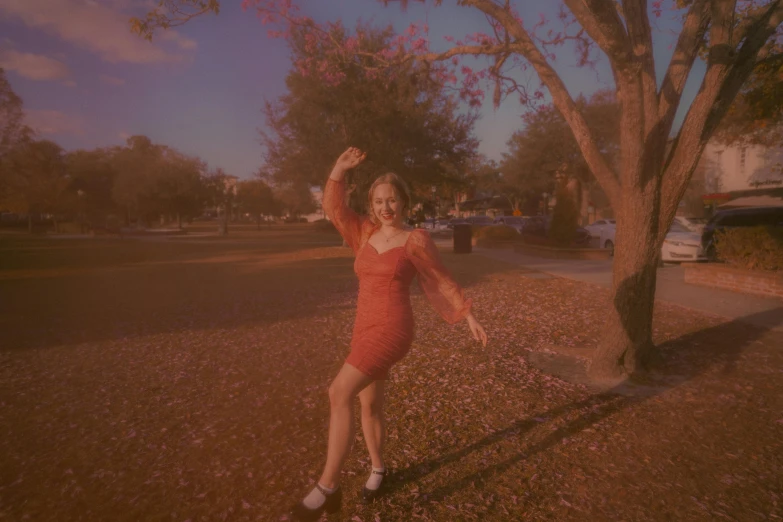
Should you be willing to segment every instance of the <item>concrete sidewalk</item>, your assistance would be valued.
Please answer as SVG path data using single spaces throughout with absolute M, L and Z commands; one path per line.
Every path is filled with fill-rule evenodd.
M 684 269 L 677 265 L 666 265 L 658 270 L 656 300 L 665 302 L 732 320 L 738 320 L 773 330 L 783 331 L 783 300 L 688 284 L 684 282 Z M 559 277 L 591 283 L 607 288 L 612 288 L 612 261 L 555 260 L 529 256 L 510 251 L 478 248 L 474 248 L 474 253 Z M 451 248 L 451 242 L 437 241 L 445 248 Z

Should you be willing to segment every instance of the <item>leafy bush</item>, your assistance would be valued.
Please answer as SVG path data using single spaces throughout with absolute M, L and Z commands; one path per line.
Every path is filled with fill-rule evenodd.
M 783 230 L 773 227 L 758 226 L 760 227 L 746 227 L 717 231 L 715 235 L 715 246 L 718 259 L 736 267 L 751 270 L 759 270 L 778 271 L 783 270 Z
M 491 240 L 500 241 L 520 240 L 521 238 L 520 234 L 512 227 L 504 225 L 499 225 L 495 226 L 486 226 L 478 228 L 475 233 L 474 237 Z
M 325 219 L 321 219 L 312 223 L 313 229 L 319 232 L 330 233 L 338 233 L 334 225 L 331 221 Z
M 572 244 L 574 239 L 576 230 L 578 226 L 579 214 L 579 210 L 570 192 L 564 183 L 561 183 L 556 192 L 556 203 L 553 213 L 551 226 L 549 232 L 549 238 L 558 246 L 568 246 Z

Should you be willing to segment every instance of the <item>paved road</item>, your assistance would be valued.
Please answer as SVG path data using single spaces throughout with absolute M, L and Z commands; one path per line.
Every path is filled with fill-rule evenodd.
M 684 269 L 676 265 L 666 265 L 658 270 L 656 299 L 695 310 L 776 330 L 783 331 L 783 300 L 758 296 L 684 283 Z M 473 253 L 515 264 L 556 276 L 590 283 L 609 288 L 612 282 L 612 261 L 585 261 L 548 259 L 528 256 L 510 251 L 476 248 Z M 450 240 L 437 240 L 438 245 L 449 249 L 452 244 Z

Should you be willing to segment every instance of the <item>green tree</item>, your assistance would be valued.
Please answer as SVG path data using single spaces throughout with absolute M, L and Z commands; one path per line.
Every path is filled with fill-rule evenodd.
M 265 169 L 276 184 L 300 183 L 323 187 L 330 167 L 336 157 L 350 144 L 368 152 L 368 159 L 355 173 L 351 183 L 358 185 L 357 194 L 361 194 L 375 176 L 388 171 L 398 172 L 406 178 L 418 199 L 429 199 L 432 185 L 442 186 L 459 180 L 469 159 L 475 154 L 477 143 L 472 134 L 476 113 L 459 114 L 457 101 L 445 94 L 443 86 L 432 80 L 421 67 L 408 63 L 393 74 L 375 75 L 356 62 L 342 66 L 337 76 L 341 81 L 312 81 L 314 71 L 295 67 L 286 78 L 288 93 L 273 104 L 267 104 L 265 111 L 269 131 L 263 134 L 265 149 Z M 313 44 L 305 32 L 296 32 L 290 40 L 294 62 L 325 58 L 325 48 Z M 362 27 L 358 46 L 368 52 L 374 52 L 389 44 L 391 32 Z M 335 39 L 345 39 L 345 34 L 337 28 L 330 32 Z
M 169 149 L 162 159 L 162 163 L 158 169 L 153 192 L 157 201 L 159 214 L 174 216 L 180 229 L 182 226 L 182 219 L 195 217 L 203 211 L 204 205 L 208 197 L 205 190 L 203 177 L 205 165 L 199 158 L 189 157 Z
M 5 160 L 10 151 L 33 138 L 33 133 L 24 123 L 23 103 L 21 98 L 14 92 L 6 78 L 4 69 L 0 68 L 0 206 L 2 206 L 4 199 L 8 197 L 8 193 L 11 173 Z
M 70 181 L 69 190 L 75 194 L 74 203 L 74 210 L 78 221 L 83 225 L 103 223 L 108 216 L 116 212 L 117 208 L 112 195 L 116 173 L 113 162 L 114 151 L 110 149 L 96 149 L 94 150 L 79 150 L 68 153 L 65 157 L 65 162 Z
M 279 214 L 279 203 L 275 198 L 272 189 L 263 181 L 259 179 L 239 181 L 237 187 L 237 201 L 240 211 L 249 214 L 254 217 L 259 229 L 262 216 L 270 216 Z
M 125 211 L 126 225 L 133 219 L 139 220 L 141 224 L 145 224 L 154 217 L 156 206 L 154 194 L 156 179 L 164 152 L 163 147 L 155 144 L 146 136 L 133 136 L 127 139 L 127 146 L 116 149 L 112 157 L 112 165 L 116 173 L 112 191 L 114 201 Z
M 136 217 L 143 225 L 160 218 L 170 217 L 176 219 L 180 227 L 183 218 L 193 217 L 201 212 L 206 201 L 214 198 L 204 174 L 205 166 L 199 158 L 185 156 L 171 147 L 153 143 L 147 136 L 132 136 L 127 141 L 127 146 L 114 149 L 111 154 L 111 166 L 115 173 L 112 194 L 114 200 L 125 212 L 127 222 Z
M 222 235 L 227 235 L 229 231 L 228 226 L 231 214 L 236 198 L 238 188 L 237 183 L 238 177 L 227 174 L 222 168 L 217 168 L 204 177 L 204 185 L 206 200 L 210 202 L 217 210 L 219 214 L 223 213 L 221 218 L 220 214 L 219 232 Z
M 500 168 L 510 183 L 525 191 L 527 197 L 537 201 L 542 192 L 552 193 L 556 188 L 556 177 L 564 175 L 576 181 L 581 193 L 578 210 L 585 221 L 587 217 L 587 205 L 590 200 L 608 203 L 584 159 L 577 142 L 567 123 L 554 105 L 549 104 L 523 115 L 524 128 L 514 133 L 508 143 L 509 150 L 504 155 Z M 588 99 L 582 98 L 577 99 L 577 105 L 592 129 L 602 155 L 609 164 L 617 164 L 619 149 L 619 108 L 611 92 L 598 92 Z
M 282 209 L 290 216 L 295 218 L 305 214 L 309 214 L 315 212 L 316 208 L 316 204 L 309 186 L 302 183 L 291 182 L 276 187 L 275 193 L 275 197 L 280 203 Z
M 783 140 L 783 53 L 783 43 L 777 41 L 770 44 L 767 50 L 767 57 L 759 60 L 754 68 L 752 73 L 741 89 L 718 128 L 715 135 L 718 141 L 725 143 L 759 144 L 778 147 Z
M 520 211 L 528 200 L 532 197 L 531 190 L 519 181 L 519 177 L 515 171 L 508 172 L 493 160 L 488 160 L 483 157 L 478 157 L 470 172 L 470 177 L 474 182 L 477 190 L 491 196 L 499 196 L 505 198 L 513 210 Z
M 56 213 L 62 210 L 62 200 L 70 181 L 68 176 L 62 149 L 56 143 L 46 140 L 26 142 L 13 148 L 5 157 L 10 172 L 6 202 L 9 210 L 27 215 L 29 232 L 33 232 L 33 219 L 35 215 L 50 213 L 55 215 L 55 228 L 57 229 Z

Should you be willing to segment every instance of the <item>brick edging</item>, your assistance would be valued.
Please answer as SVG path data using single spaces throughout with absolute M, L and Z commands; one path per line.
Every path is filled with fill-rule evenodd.
M 783 273 L 756 271 L 747 270 L 719 264 L 709 263 L 683 263 L 684 271 L 684 282 L 701 286 L 716 287 L 749 294 L 783 298 Z

